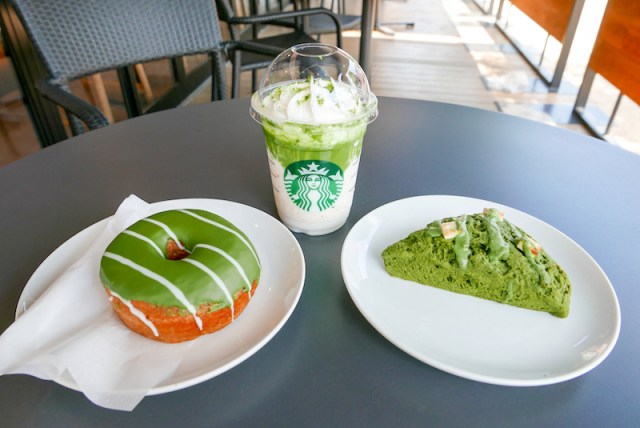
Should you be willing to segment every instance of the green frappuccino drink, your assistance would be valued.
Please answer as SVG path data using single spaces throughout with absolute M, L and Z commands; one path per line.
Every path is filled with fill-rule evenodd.
M 263 126 L 277 210 L 282 222 L 293 231 L 316 235 L 334 232 L 346 222 L 352 203 L 363 140 L 367 126 L 377 115 L 377 99 L 369 90 L 367 79 L 356 61 L 345 52 L 333 46 L 321 44 L 306 44 L 293 47 L 276 58 L 265 74 L 260 88 L 252 97 L 251 115 Z

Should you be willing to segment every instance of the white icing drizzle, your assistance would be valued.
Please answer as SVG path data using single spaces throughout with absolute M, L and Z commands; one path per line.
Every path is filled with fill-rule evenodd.
M 160 255 L 160 256 L 164 258 L 165 256 L 160 248 L 151 239 L 136 232 L 127 229 L 122 232 L 126 234 L 146 242 L 152 246 Z
M 149 222 L 158 226 L 164 229 L 165 231 L 173 240 L 181 250 L 186 250 L 173 231 L 165 224 L 161 222 L 151 218 L 144 218 L 143 221 Z
M 112 290 L 109 290 L 112 295 L 120 300 L 124 305 L 128 307 L 132 315 L 136 316 L 139 319 L 146 325 L 147 325 L 156 337 L 158 337 L 159 333 L 155 325 L 147 318 L 143 312 L 133 306 L 130 301 L 125 299 L 117 293 Z
M 177 299 L 182 303 L 193 316 L 199 329 L 202 330 L 202 319 L 197 315 L 195 307 L 189 302 L 182 291 L 172 283 L 160 275 L 134 262 L 129 259 L 110 252 L 105 252 L 104 256 L 123 264 L 156 281 L 167 288 L 174 296 Z
M 237 270 L 245 282 L 247 286 L 248 291 L 252 290 L 251 289 L 252 285 L 240 263 L 230 255 L 228 253 L 217 247 L 206 244 L 197 244 L 194 248 L 194 252 L 196 248 L 203 248 L 217 253 L 221 255 L 229 261 Z
M 235 319 L 234 310 L 234 303 L 233 298 L 230 293 L 228 289 L 220 277 L 214 272 L 202 263 L 196 260 L 186 258 L 181 260 L 181 261 L 189 263 L 195 266 L 210 276 L 223 292 L 228 300 L 230 304 L 231 313 L 232 319 Z
M 196 214 L 187 210 L 177 210 L 191 216 L 201 221 L 205 222 L 232 233 L 240 239 L 249 249 L 252 253 L 259 267 L 261 267 L 259 259 L 252 246 L 241 234 L 234 230 L 224 225 Z

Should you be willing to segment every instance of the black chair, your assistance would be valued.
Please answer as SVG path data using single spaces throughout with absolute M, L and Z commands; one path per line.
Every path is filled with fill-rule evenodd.
M 234 49 L 232 59 L 233 76 L 232 83 L 232 97 L 237 97 L 239 93 L 240 74 L 245 71 L 252 71 L 252 91 L 256 91 L 257 83 L 257 70 L 267 67 L 278 54 L 292 46 L 303 43 L 318 42 L 303 29 L 303 18 L 318 15 L 324 15 L 333 22 L 336 34 L 336 45 L 342 48 L 342 28 L 338 17 L 328 9 L 320 8 L 313 8 L 300 10 L 268 12 L 258 15 L 256 5 L 252 0 L 250 3 L 249 16 L 240 16 L 236 14 L 229 0 L 217 0 L 220 19 L 227 23 L 231 39 L 237 42 L 242 49 Z M 286 28 L 291 30 L 280 34 L 264 37 L 259 36 L 261 26 L 269 25 Z
M 42 58 L 49 77 L 37 83 L 38 90 L 47 98 L 65 109 L 74 136 L 87 129 L 96 129 L 110 124 L 104 114 L 94 106 L 71 93 L 69 83 L 78 78 L 109 70 L 117 69 L 129 117 L 144 113 L 136 104 L 137 99 L 132 68 L 135 64 L 196 54 L 209 54 L 212 79 L 212 100 L 223 99 L 226 95 L 224 50 L 229 47 L 222 37 L 215 4 L 210 0 L 119 0 L 97 1 L 75 0 L 12 0 L 26 30 Z
M 318 2 L 313 2 L 309 0 L 296 0 L 296 7 L 301 9 L 313 7 L 317 4 L 320 7 L 329 9 L 335 13 L 339 20 L 343 31 L 358 28 L 361 22 L 361 15 L 346 14 L 345 0 L 330 0 L 332 1 L 321 0 Z M 314 15 L 307 18 L 304 29 L 310 34 L 319 35 L 335 32 L 334 24 L 326 15 Z

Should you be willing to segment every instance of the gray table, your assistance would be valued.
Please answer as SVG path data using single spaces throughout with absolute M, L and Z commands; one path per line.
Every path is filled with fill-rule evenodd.
M 92 405 L 83 395 L 47 381 L 22 375 L 0 376 L 0 417 L 2 426 L 139 426 L 493 426 L 636 426 L 640 418 L 640 314 L 640 257 L 640 157 L 598 140 L 506 115 L 447 104 L 380 98 L 380 118 L 370 126 L 366 139 L 353 209 L 345 228 L 323 237 L 297 236 L 307 260 L 307 279 L 302 297 L 289 322 L 262 350 L 232 370 L 199 385 L 165 395 L 147 397 L 132 413 L 111 411 Z M 519 388 L 488 385 L 456 377 L 423 364 L 392 345 L 367 323 L 350 299 L 341 277 L 339 256 L 342 243 L 351 226 L 371 210 L 393 200 L 421 194 L 454 194 L 486 199 L 530 213 L 567 233 L 599 262 L 614 285 L 620 301 L 623 323 L 618 343 L 609 358 L 594 370 L 572 381 L 545 387 Z M 0 331 L 10 325 L 21 289 L 40 262 L 69 237 L 110 214 L 127 195 L 134 193 L 150 202 L 187 197 L 230 199 L 276 215 L 261 132 L 248 116 L 248 99 L 178 109 L 134 119 L 61 143 L 0 169 L 0 228 L 4 246 L 0 260 Z

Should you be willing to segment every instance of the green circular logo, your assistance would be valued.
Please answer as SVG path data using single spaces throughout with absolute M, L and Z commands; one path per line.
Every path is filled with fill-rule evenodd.
M 295 205 L 308 212 L 321 212 L 334 205 L 340 195 L 344 182 L 343 172 L 340 167 L 333 163 L 325 161 L 313 160 L 305 160 L 292 163 L 285 169 L 284 178 L 284 184 L 288 195 Z

